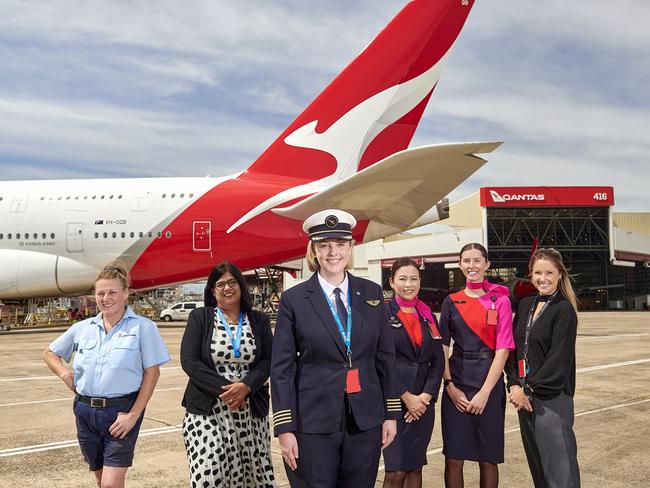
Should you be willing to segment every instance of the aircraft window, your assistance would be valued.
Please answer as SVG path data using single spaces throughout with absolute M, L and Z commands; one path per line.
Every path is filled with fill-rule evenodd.
M 12 238 L 12 234 L 10 233 L 8 234 L 7 235 L 7 239 L 11 240 Z
M 3 238 L 3 234 L 1 232 L 0 234 L 0 240 L 4 239 Z
M 118 195 L 118 199 L 122 199 L 122 195 Z
M 42 239 L 46 239 L 46 233 L 42 233 Z
M 162 195 L 163 200 L 165 197 L 166 199 L 166 195 L 164 192 Z
M 132 239 L 135 235 L 134 232 L 130 232 L 130 236 Z
M 189 196 L 189 198 L 193 198 L 194 194 L 192 193 L 190 193 Z
M 42 196 L 40 198 L 41 201 L 45 200 L 45 198 L 46 197 Z M 1 201 L 1 197 L 0 199 Z
M 1 197 L 0 195 L 0 201 L 4 200 L 3 199 L 2 195 Z
M 170 197 L 173 198 L 175 198 L 175 193 L 172 193 Z
M 117 235 L 114 231 L 112 234 L 113 239 L 114 237 L 115 239 Z
M 68 196 L 67 195 L 66 200 L 70 200 L 70 198 L 72 197 Z
M 97 239 L 99 237 L 99 233 L 95 232 L 94 234 L 94 238 Z
M 34 233 L 33 236 L 34 239 L 38 239 L 38 234 L 36 233 Z
M 171 238 L 172 234 L 171 231 L 167 231 L 165 234 L 166 238 Z
M 101 195 L 100 199 L 104 199 L 105 197 L 105 195 Z
M 16 233 L 16 239 L 20 239 L 20 233 Z
M 103 238 L 105 238 L 105 240 L 108 236 L 108 235 L 105 231 L 103 234 Z
M 77 197 L 76 195 L 74 199 L 76 200 L 80 199 L 79 198 L 78 194 Z
M 160 232 L 157 232 L 157 238 L 163 237 L 162 236 L 162 232 L 158 231 Z
M 113 199 L 113 197 L 115 196 L 111 195 L 110 194 L 109 199 Z
M 89 197 L 86 195 L 84 195 L 83 198 L 85 200 Z
M 96 199 L 96 195 L 93 195 L 92 198 L 93 200 Z
M 62 200 L 62 196 L 60 196 L 56 199 L 58 200 Z
M 148 237 L 151 238 L 152 237 L 152 233 L 150 230 L 148 233 Z
M 125 238 L 126 236 L 125 232 L 122 232 L 121 234 L 121 238 Z
M 139 237 L 142 238 L 144 234 L 141 230 L 139 233 Z
M 54 239 L 55 238 L 55 234 L 53 233 L 51 233 L 50 236 L 51 239 Z
M 178 196 L 181 198 L 184 198 L 184 193 L 182 193 Z

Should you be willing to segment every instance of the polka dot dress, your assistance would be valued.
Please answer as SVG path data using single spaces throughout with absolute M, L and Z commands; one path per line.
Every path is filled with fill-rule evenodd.
M 276 488 L 276 484 L 272 466 L 270 446 L 270 436 L 267 418 L 256 418 L 252 416 L 248 398 L 243 410 L 231 412 L 222 400 L 218 399 L 210 415 L 203 415 L 186 412 L 183 424 L 183 434 L 190 470 L 191 488 Z M 223 325 L 215 312 L 215 317 L 211 350 L 217 372 L 231 382 L 240 380 L 247 375 L 255 355 L 256 347 L 248 317 L 244 316 L 240 358 L 235 358 L 233 347 Z M 227 325 L 235 334 L 237 325 Z

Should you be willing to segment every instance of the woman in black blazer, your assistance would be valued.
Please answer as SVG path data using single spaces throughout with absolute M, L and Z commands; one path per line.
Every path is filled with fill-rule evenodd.
M 395 296 L 386 306 L 395 344 L 397 380 L 404 416 L 397 423 L 397 434 L 393 443 L 383 451 L 386 469 L 383 488 L 422 487 L 422 466 L 427 464 L 426 451 L 432 435 L 435 416 L 434 405 L 437 400 L 445 364 L 441 337 L 437 327 L 437 321 L 428 306 L 418 299 L 421 279 L 421 270 L 411 258 L 399 258 L 393 264 L 390 277 L 390 284 Z
M 276 486 L 272 465 L 268 424 L 269 395 L 267 382 L 270 368 L 272 337 L 268 316 L 252 309 L 252 300 L 241 271 L 232 263 L 225 261 L 215 267 L 209 276 L 204 293 L 206 306 L 195 310 L 190 314 L 181 345 L 181 364 L 189 379 L 182 403 L 186 410 L 182 431 L 187 453 L 192 487 L 223 486 L 242 488 Z

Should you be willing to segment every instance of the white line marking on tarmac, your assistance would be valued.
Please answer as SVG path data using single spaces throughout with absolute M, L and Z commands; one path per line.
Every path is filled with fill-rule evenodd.
M 35 380 L 61 380 L 56 375 L 52 374 L 53 375 L 41 376 L 32 376 L 9 378 L 0 378 L 0 382 L 26 381 Z M 160 371 L 171 370 L 176 370 L 181 369 L 181 366 L 171 366 L 169 367 L 162 367 Z
M 66 448 L 74 447 L 78 446 L 78 441 L 74 440 L 63 441 L 45 444 L 41 444 L 0 450 L 0 458 L 45 451 Z M 650 402 L 650 398 L 648 399 L 640 400 L 581 412 L 575 415 L 577 417 L 625 407 Z M 181 425 L 170 426 L 148 429 L 140 432 L 140 436 L 144 437 L 163 434 L 179 432 L 181 429 Z M 427 451 L 427 455 L 432 454 L 436 454 L 442 452 L 442 448 L 436 448 Z M 505 435 L 506 434 L 518 431 L 520 428 L 515 428 L 504 431 Z M 379 467 L 380 471 L 385 469 L 383 463 Z
M 594 366 L 582 368 L 577 369 L 576 372 L 579 373 L 595 371 L 605 369 L 620 367 L 632 365 L 637 364 L 650 362 L 650 358 L 645 358 L 647 359 L 643 359 L 621 362 Z
M 41 444 L 8 449 L 0 450 L 0 458 L 46 451 L 74 447 L 78 447 L 78 440 L 66 440 L 68 441 L 63 441 L 45 444 Z M 142 430 L 138 436 L 144 437 L 175 432 L 179 432 L 181 429 L 181 425 L 174 426 L 171 426 Z
M 74 397 L 68 397 L 64 398 L 60 398 L 47 400 L 31 401 L 12 403 L 4 404 L 0 404 L 0 407 L 4 407 L 26 405 L 44 403 L 66 401 L 71 401 Z M 170 391 L 179 390 L 183 387 L 173 387 L 171 388 L 157 388 L 154 392 Z
M 581 373 L 626 366 L 650 362 L 650 358 L 635 360 L 623 362 L 600 365 L 582 368 L 577 369 L 577 373 Z M 0 404 L 1 407 L 24 405 L 42 403 L 55 402 L 67 400 L 67 399 L 58 399 L 24 402 L 4 404 Z M 53 375 L 51 376 L 4 379 L 0 379 L 0 381 L 17 381 L 23 379 L 57 379 L 59 378 Z M 181 389 L 179 386 L 174 388 L 157 389 L 154 391 L 172 391 Z M 181 367 L 168 367 L 163 369 L 178 369 Z
M 628 333 L 626 334 L 612 334 L 592 336 L 582 336 L 578 335 L 578 340 L 597 340 L 615 338 L 639 337 L 650 335 L 650 333 Z
M 573 416 L 578 417 L 591 414 L 635 405 L 650 402 L 650 398 L 642 400 L 609 406 L 591 410 L 587 410 L 576 414 Z M 427 450 L 426 455 L 438 454 L 442 452 L 442 447 Z M 504 434 L 508 434 L 520 431 L 519 427 L 504 430 Z M 380 462 L 379 471 L 385 470 L 384 464 Z

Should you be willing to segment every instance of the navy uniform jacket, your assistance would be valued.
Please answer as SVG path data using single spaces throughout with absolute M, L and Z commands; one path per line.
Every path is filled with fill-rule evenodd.
M 345 346 L 316 273 L 309 280 L 285 291 L 281 298 L 273 343 L 271 381 L 274 433 L 293 432 L 324 434 L 339 432 L 342 425 L 348 364 Z M 348 274 L 352 314 L 352 332 L 351 336 L 352 368 L 358 368 L 362 391 L 348 395 L 348 401 L 358 427 L 363 431 L 377 426 L 387 419 L 401 418 L 401 408 L 395 380 L 395 355 L 392 335 L 383 304 L 383 292 L 378 284 Z
M 422 337 L 422 343 L 421 347 L 416 348 L 411 341 L 405 328 L 397 314 L 399 310 L 399 306 L 393 298 L 390 303 L 386 304 L 387 312 L 395 343 L 398 391 L 400 395 L 407 391 L 416 395 L 425 392 L 433 396 L 433 401 L 437 401 L 444 368 L 444 353 L 442 345 L 442 337 L 434 338 L 432 331 L 426 318 L 421 317 Z

